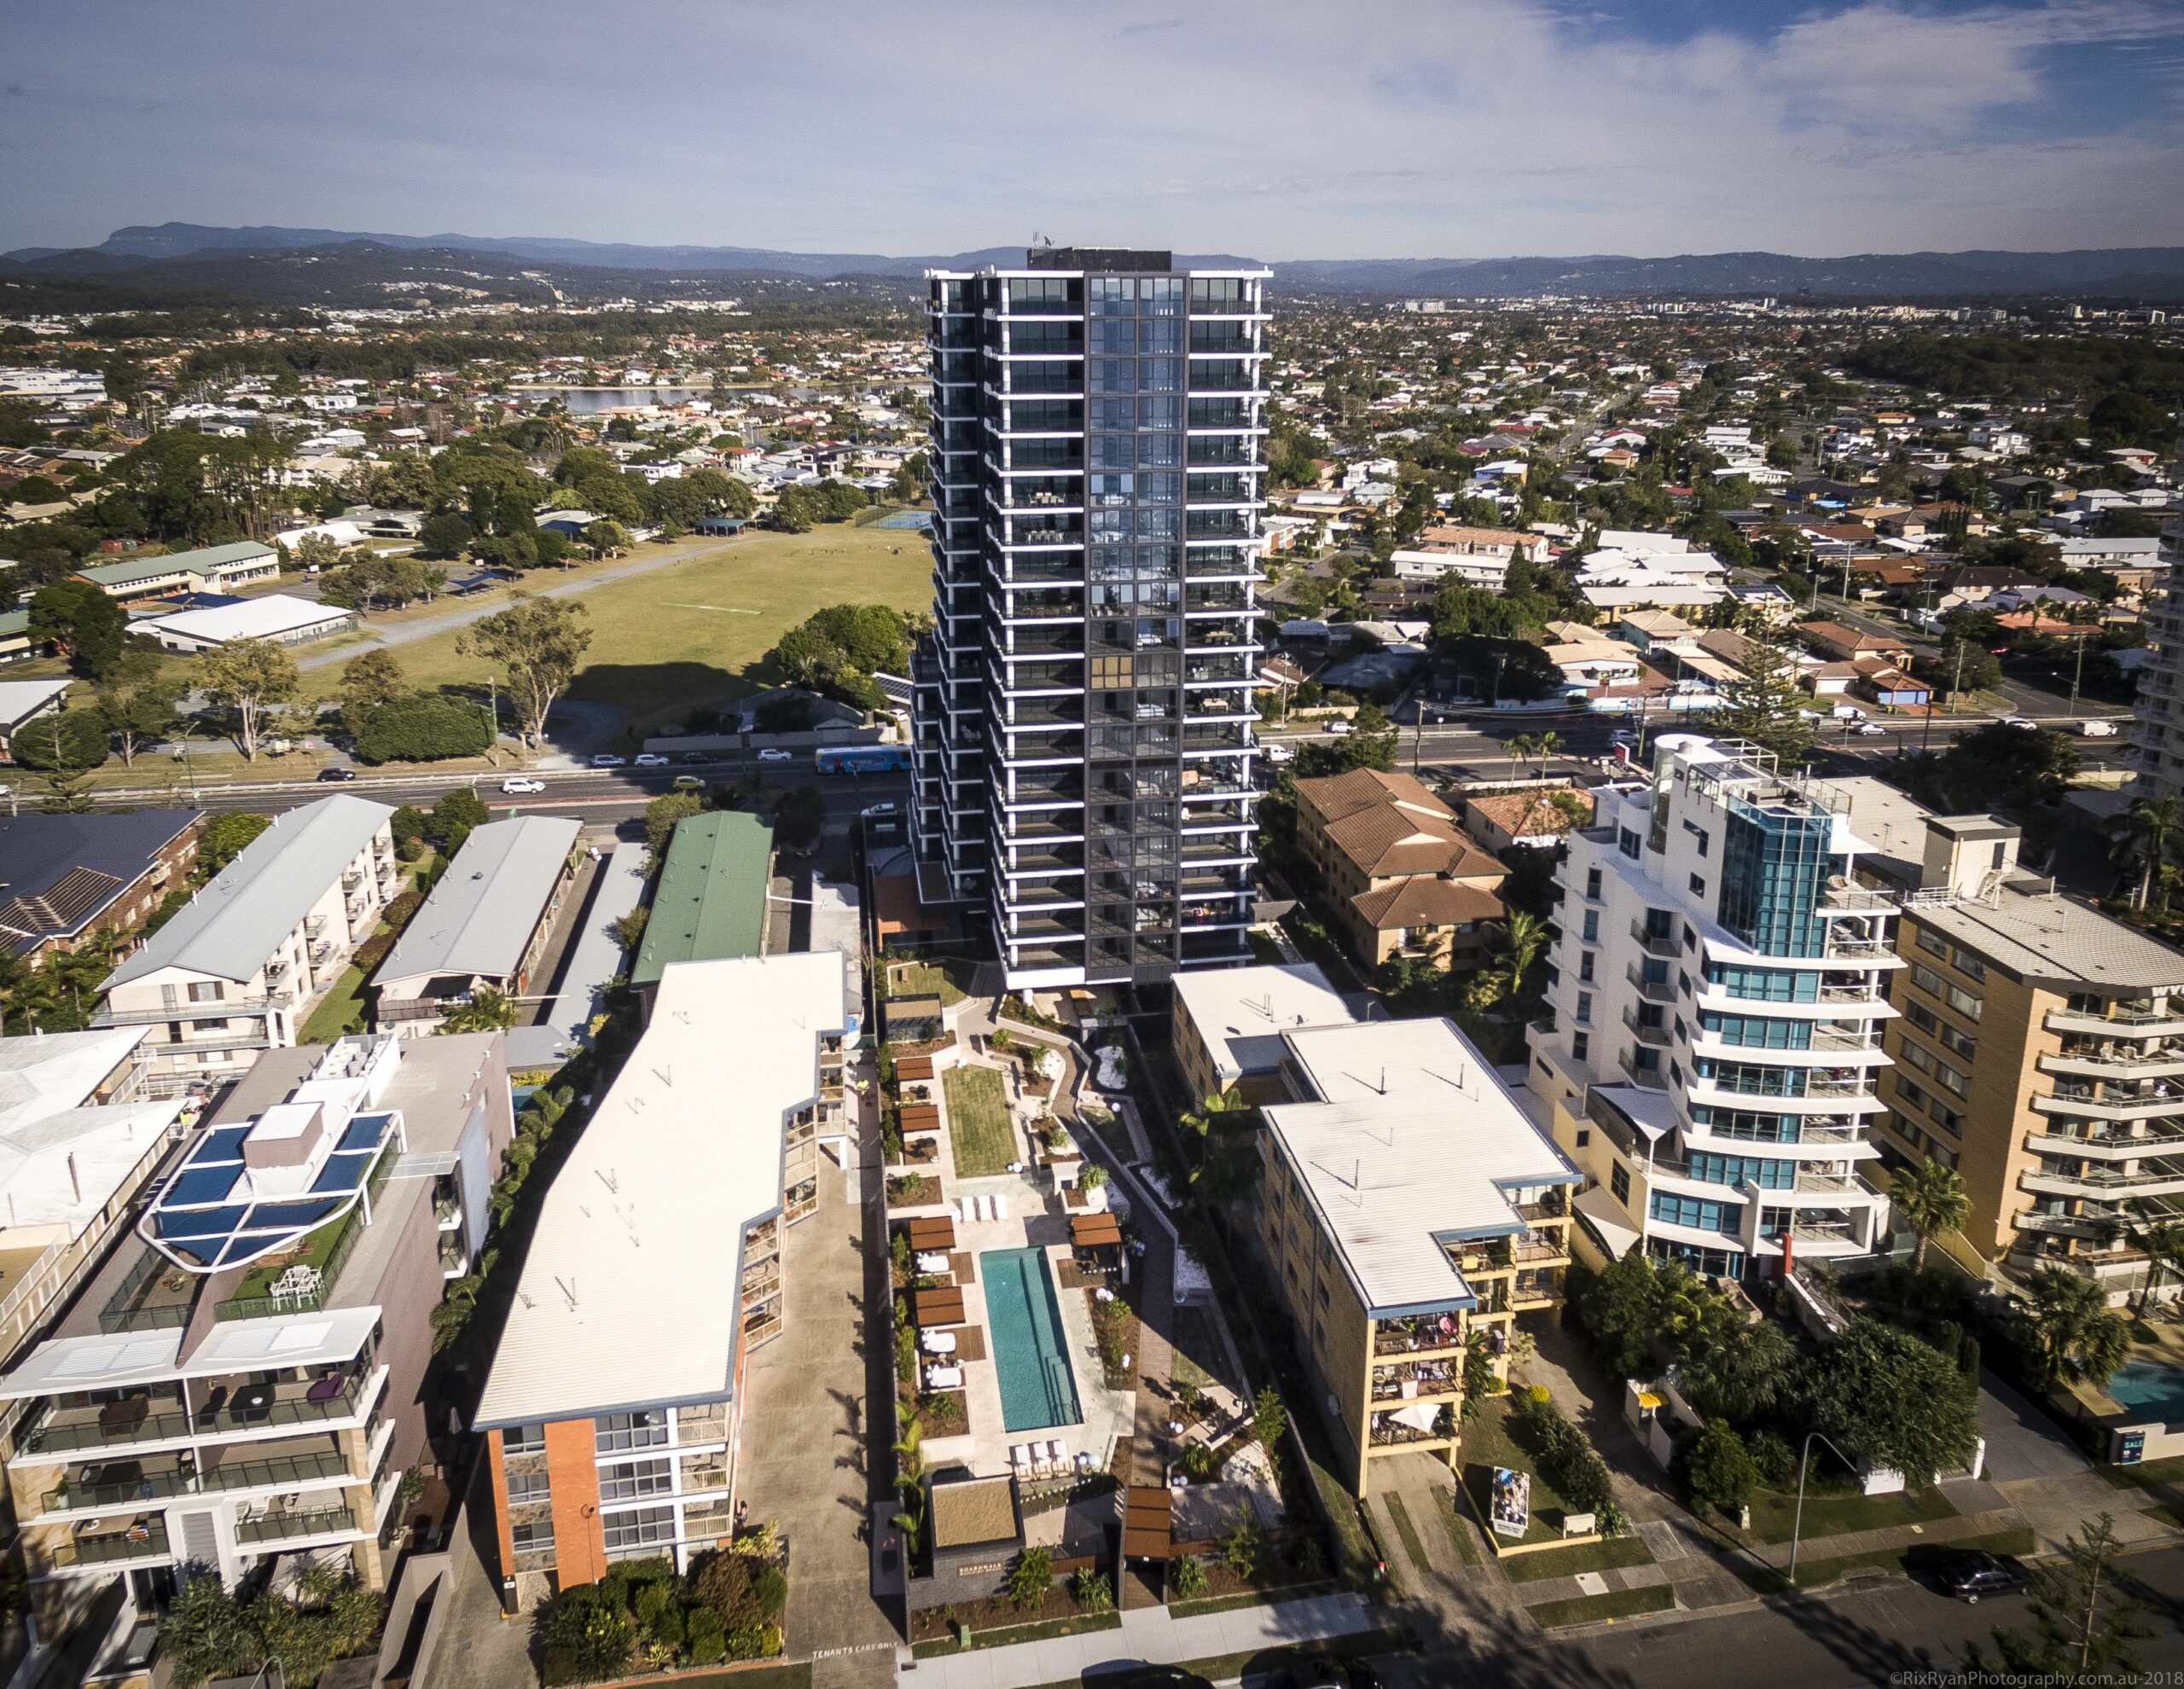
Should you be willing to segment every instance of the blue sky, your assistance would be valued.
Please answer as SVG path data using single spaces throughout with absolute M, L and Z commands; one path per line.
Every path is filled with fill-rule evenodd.
M 1799 3 L 1755 0 L 807 0 L 797 6 L 729 0 L 10 0 L 0 95 L 0 247 L 94 243 L 117 225 L 172 220 L 927 254 L 1049 237 L 1290 258 L 1678 252 L 1760 248 L 1809 255 L 1919 249 L 2184 245 L 2184 0 Z

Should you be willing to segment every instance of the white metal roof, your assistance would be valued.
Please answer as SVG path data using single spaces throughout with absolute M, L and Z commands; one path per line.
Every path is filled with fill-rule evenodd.
M 238 1373 L 323 1365 L 349 1361 L 361 1351 L 381 1315 L 379 1306 L 369 1305 L 328 1311 L 217 1323 L 184 1364 L 178 1358 L 184 1331 L 88 1334 L 45 1342 L 0 1383 L 0 1400 L 130 1386 L 183 1378 L 219 1377 Z
M 104 1209 L 147 1153 L 171 1131 L 183 1106 L 180 1098 L 99 1106 L 90 1101 L 96 1087 L 140 1044 L 150 1029 L 136 1027 L 0 1039 L 0 1227 L 67 1225 L 73 1233 Z
M 573 819 L 526 815 L 477 827 L 375 974 L 376 984 L 443 974 L 502 977 L 514 973 L 577 841 L 583 823 Z
M 1473 1294 L 1443 1246 L 1445 1240 L 1515 1234 L 1525 1227 L 1508 1191 L 1580 1181 L 1578 1173 L 1510 1094 L 1491 1065 L 1449 1020 L 1397 1019 L 1303 1030 L 1286 1035 L 1294 1062 L 1321 1100 L 1269 1106 L 1262 1111 L 1366 1307 L 1380 1315 L 1451 1305 Z
M 137 625 L 145 631 L 170 634 L 195 641 L 215 644 L 247 638 L 271 638 L 351 618 L 352 611 L 276 592 L 228 604 L 146 618 Z
M 650 1024 L 583 1132 L 546 1198 L 476 1419 L 485 1428 L 584 1417 L 619 1408 L 716 1399 L 729 1393 L 735 1362 L 739 1262 L 744 1228 L 781 1207 L 785 1116 L 817 1095 L 817 1037 L 844 1030 L 848 1007 L 842 955 L 828 951 L 671 964 L 663 972 Z
M 75 682 L 68 677 L 48 680 L 0 681 L 0 728 L 13 728 L 56 705 Z
M 1278 1066 L 1284 1053 L 1281 1034 L 1302 1028 L 1354 1021 L 1356 1017 L 1316 963 L 1185 971 L 1176 975 L 1174 989 L 1221 1077 L 1232 1080 L 1245 1074 L 1270 1071 Z
M 270 826 L 103 982 L 105 990 L 173 967 L 247 983 L 393 813 L 392 807 L 339 793 L 276 816 Z

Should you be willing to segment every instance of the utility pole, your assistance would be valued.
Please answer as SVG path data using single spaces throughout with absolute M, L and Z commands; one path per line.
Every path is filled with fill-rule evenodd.
M 2083 657 L 2087 634 L 2090 630 L 2082 630 L 2076 642 L 2077 650 L 2069 710 L 2069 713 L 2074 720 L 2077 715 L 2082 678 Z
M 1961 672 L 1966 649 L 1964 641 L 1960 638 L 1957 641 L 1959 647 L 1954 676 L 1949 693 L 1950 705 L 1953 712 L 1955 699 L 1960 686 Z M 1922 753 L 1931 750 L 1931 736 L 1934 710 L 1931 696 L 1928 704 L 1926 727 L 1921 746 Z

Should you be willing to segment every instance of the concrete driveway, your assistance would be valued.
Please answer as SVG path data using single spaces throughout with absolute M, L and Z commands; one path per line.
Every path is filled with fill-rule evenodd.
M 1988 1442 L 1986 1478 L 1997 1484 L 2028 1479 L 2071 1477 L 2091 1472 L 2091 1463 L 2050 1419 L 1991 1371 L 1983 1371 L 1980 1382 L 1980 1424 Z

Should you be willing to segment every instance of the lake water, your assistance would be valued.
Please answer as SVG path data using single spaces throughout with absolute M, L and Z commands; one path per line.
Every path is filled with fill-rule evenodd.
M 585 389 L 550 386 L 534 386 L 518 389 L 524 396 L 540 401 L 557 396 L 562 398 L 572 414 L 584 414 L 635 409 L 648 406 L 673 406 L 708 397 L 710 390 L 693 387 L 624 387 Z

